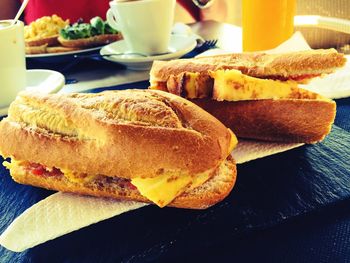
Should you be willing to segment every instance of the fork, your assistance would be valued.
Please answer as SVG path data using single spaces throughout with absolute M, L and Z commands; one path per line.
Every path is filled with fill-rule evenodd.
M 200 53 L 207 51 L 207 50 L 215 48 L 218 41 L 217 39 L 213 39 L 211 40 L 206 40 L 197 46 L 196 49 L 197 52 Z

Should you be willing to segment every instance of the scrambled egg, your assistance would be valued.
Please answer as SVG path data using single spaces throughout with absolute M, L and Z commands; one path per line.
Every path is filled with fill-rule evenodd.
M 49 37 L 54 36 L 59 34 L 59 31 L 69 25 L 69 20 L 64 21 L 62 18 L 56 15 L 52 15 L 51 17 L 49 16 L 45 16 L 36 20 L 28 25 L 24 27 L 24 34 L 25 40 L 29 40 L 32 39 Z
M 242 74 L 239 70 L 218 70 L 210 72 L 210 76 L 214 79 L 213 98 L 219 101 L 227 100 L 228 101 L 236 101 L 260 99 L 294 98 L 302 96 L 305 92 L 299 88 L 297 83 L 292 81 L 283 81 L 267 79 L 261 79 Z

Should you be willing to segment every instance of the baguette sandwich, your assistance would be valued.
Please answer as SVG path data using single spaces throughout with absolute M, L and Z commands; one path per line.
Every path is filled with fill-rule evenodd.
M 161 207 L 167 206 L 196 209 L 204 209 L 218 202 L 228 195 L 235 182 L 236 174 L 236 164 L 229 154 L 238 142 L 235 135 L 215 118 L 194 104 L 182 98 L 162 91 L 140 90 L 127 90 L 95 94 L 43 95 L 21 92 L 9 108 L 9 116 L 0 122 L 0 153 L 5 158 L 11 158 L 11 162 L 5 160 L 4 164 L 10 171 L 12 178 L 17 182 L 59 191 L 153 203 Z
M 181 59 L 169 61 L 155 61 L 150 72 L 150 88 L 166 91 L 186 98 L 200 106 L 216 117 L 234 132 L 238 137 L 252 139 L 287 142 L 314 143 L 322 140 L 330 131 L 335 118 L 336 108 L 335 102 L 320 95 L 299 87 L 299 83 L 306 83 L 315 77 L 331 73 L 345 64 L 346 60 L 343 55 L 338 53 L 333 49 L 327 50 L 316 50 L 283 54 L 247 53 L 223 55 L 190 59 Z

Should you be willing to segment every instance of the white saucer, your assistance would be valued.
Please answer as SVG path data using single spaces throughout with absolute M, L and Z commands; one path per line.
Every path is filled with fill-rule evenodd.
M 60 73 L 55 71 L 49 70 L 37 69 L 32 70 L 26 70 L 27 85 L 26 89 L 33 92 L 49 94 L 50 93 L 55 93 L 59 91 L 65 84 L 65 80 L 64 76 Z M 7 115 L 8 110 L 8 106 L 4 108 L 0 108 L 0 116 Z
M 154 60 L 168 60 L 178 58 L 193 50 L 197 44 L 195 36 L 172 35 L 170 39 L 169 49 L 169 53 L 163 54 L 162 55 L 146 56 L 146 57 L 133 54 L 127 54 L 128 52 L 125 41 L 123 40 L 115 42 L 103 47 L 100 51 L 100 55 L 117 54 L 123 54 L 114 56 L 104 57 L 107 60 L 125 65 L 127 68 L 135 70 L 145 70 L 150 69 Z

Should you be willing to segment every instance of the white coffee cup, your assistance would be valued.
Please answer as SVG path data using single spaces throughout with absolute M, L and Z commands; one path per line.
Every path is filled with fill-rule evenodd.
M 0 108 L 8 106 L 15 98 L 18 92 L 24 89 L 26 85 L 26 71 L 25 56 L 24 33 L 24 26 L 22 21 L 18 21 L 13 25 L 11 25 L 12 20 L 0 20 Z
M 110 26 L 119 31 L 121 31 L 129 52 L 142 53 L 140 54 L 151 55 L 160 54 L 168 52 L 170 37 L 174 18 L 175 0 L 139 0 L 135 1 L 114 1 L 110 2 L 110 8 L 107 12 L 107 20 Z

